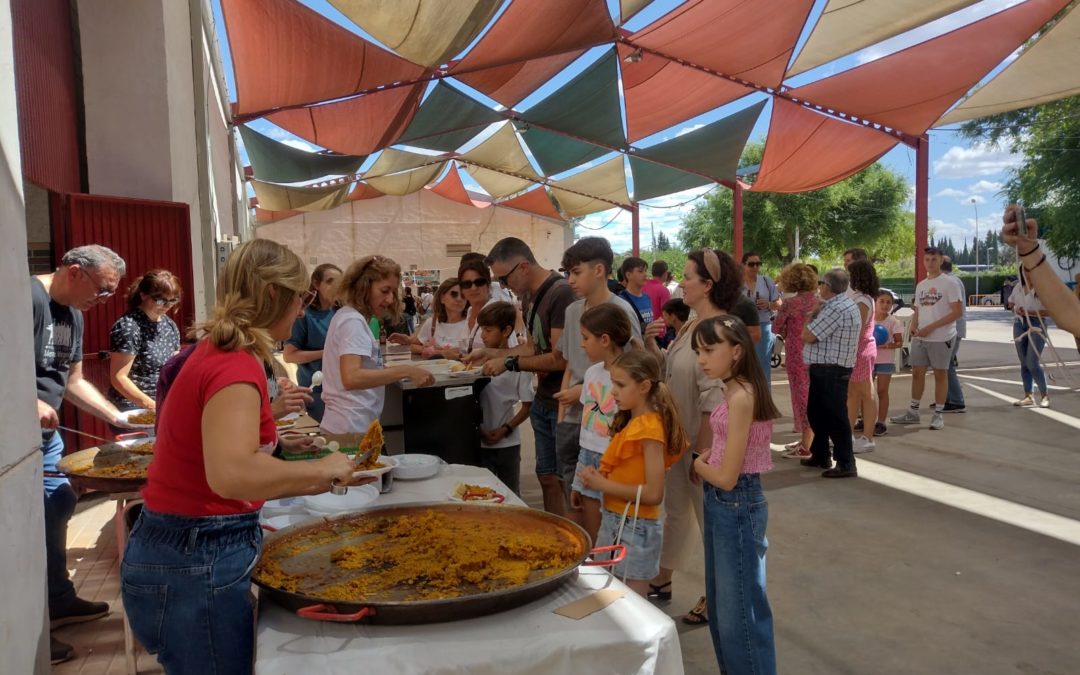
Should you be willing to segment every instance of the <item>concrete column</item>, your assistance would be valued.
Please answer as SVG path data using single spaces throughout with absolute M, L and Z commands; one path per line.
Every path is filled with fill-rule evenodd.
M 45 568 L 43 499 L 40 449 L 41 437 L 37 423 L 35 384 L 29 364 L 34 361 L 29 279 L 26 255 L 27 238 L 17 114 L 10 3 L 0 3 L 0 284 L 7 291 L 0 295 L 0 346 L 0 370 L 5 377 L 4 437 L 0 447 L 0 579 L 4 580 L 3 628 L 0 632 L 0 672 L 49 674 Z

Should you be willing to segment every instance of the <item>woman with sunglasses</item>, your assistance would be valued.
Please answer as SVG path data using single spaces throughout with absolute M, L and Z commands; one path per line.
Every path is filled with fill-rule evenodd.
M 468 303 L 467 328 L 467 352 L 484 348 L 480 327 L 476 321 L 483 307 L 496 302 L 509 300 L 506 296 L 501 297 L 494 292 L 490 270 L 479 253 L 463 256 L 458 272 L 459 284 Z M 512 348 L 518 344 L 515 334 L 521 332 L 520 327 L 522 323 L 519 311 L 515 333 L 510 336 L 509 344 Z
M 177 324 L 167 315 L 177 308 L 181 299 L 181 288 L 178 278 L 166 269 L 155 269 L 145 273 L 130 286 L 127 297 L 128 311 L 117 320 L 110 331 L 110 379 L 109 400 L 122 411 L 139 408 L 156 409 L 156 386 L 161 366 L 179 350 L 180 338 Z
M 452 277 L 442 282 L 435 294 L 432 303 L 433 315 L 424 321 L 420 328 L 411 338 L 411 348 L 413 353 L 423 355 L 426 359 L 436 355 L 450 359 L 459 359 L 461 343 L 468 337 L 468 329 L 466 319 L 466 303 L 458 279 Z
M 317 266 L 312 273 L 310 288 L 304 298 L 306 305 L 304 315 L 295 321 L 290 338 L 285 344 L 283 354 L 284 362 L 297 364 L 297 381 L 300 387 L 310 388 L 312 375 L 322 369 L 322 357 L 328 329 L 338 307 L 338 285 L 344 273 L 339 267 L 329 262 Z M 321 398 L 321 388 L 313 388 L 310 394 L 312 401 L 307 407 L 308 414 L 317 421 L 321 421 L 325 408 Z

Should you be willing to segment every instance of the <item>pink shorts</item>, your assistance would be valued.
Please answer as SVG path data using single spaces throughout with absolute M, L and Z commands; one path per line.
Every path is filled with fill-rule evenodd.
M 856 362 L 849 381 L 856 382 L 871 381 L 876 360 L 876 342 L 870 341 L 866 346 L 859 344 L 862 348 L 856 357 Z

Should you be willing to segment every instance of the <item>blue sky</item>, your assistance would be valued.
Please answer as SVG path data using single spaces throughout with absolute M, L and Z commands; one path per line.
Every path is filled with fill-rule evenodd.
M 980 235 L 990 228 L 997 229 L 1004 203 L 999 193 L 1007 177 L 1006 172 L 1020 160 L 1005 149 L 970 143 L 949 129 L 930 131 L 931 168 L 929 209 L 931 228 L 937 236 L 947 235 L 957 241 L 974 236 L 977 215 Z M 1018 3 L 1021 0 L 983 0 L 966 9 L 790 79 L 787 84 L 799 86 L 889 54 L 954 29 Z M 714 185 L 642 202 L 641 214 L 642 242 L 647 246 L 651 233 L 665 232 L 669 237 L 677 236 L 681 220 L 703 193 L 713 189 L 726 189 Z M 617 251 L 630 248 L 630 214 L 615 208 L 586 217 L 583 226 L 609 238 Z M 687 132 L 753 104 L 765 95 L 753 94 L 646 139 L 635 145 L 647 146 Z M 546 97 L 606 51 L 600 47 L 586 53 L 561 74 L 515 107 L 522 111 Z M 881 159 L 914 186 L 915 152 L 900 144 Z M 682 0 L 656 0 L 625 26 L 631 30 L 642 28 L 680 4 Z M 324 0 L 300 0 L 304 4 L 350 30 L 369 39 L 365 33 Z M 235 99 L 235 83 L 218 0 L 213 3 L 231 99 Z M 257 130 L 301 148 L 314 150 L 318 148 L 261 119 L 251 124 Z M 750 138 L 764 139 L 772 105 L 765 108 Z M 800 41 L 800 48 L 826 3 L 817 0 Z M 455 80 L 455 85 L 493 107 L 498 104 Z M 461 174 L 469 188 L 481 191 L 466 174 Z M 617 15 L 617 0 L 608 0 L 613 15 Z M 464 149 L 487 138 L 485 133 Z M 598 159 L 594 164 L 609 159 L 610 155 Z M 1010 56 L 995 72 L 1009 62 Z M 594 233 L 582 230 L 581 235 Z

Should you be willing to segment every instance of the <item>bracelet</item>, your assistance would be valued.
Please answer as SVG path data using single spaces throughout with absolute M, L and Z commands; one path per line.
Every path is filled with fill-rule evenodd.
M 1045 253 L 1036 264 L 1029 268 L 1025 266 L 1022 268 L 1029 274 L 1044 263 L 1045 263 L 1046 259 Z
M 1040 245 L 1037 241 L 1035 246 L 1027 252 L 1023 253 L 1018 252 L 1018 256 L 1024 257 L 1030 255 L 1035 252 L 1039 250 Z

